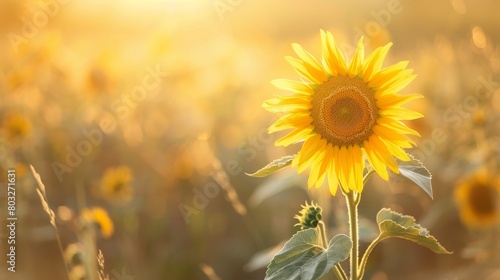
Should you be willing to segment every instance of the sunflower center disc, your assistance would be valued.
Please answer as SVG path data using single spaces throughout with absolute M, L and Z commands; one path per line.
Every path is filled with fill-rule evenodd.
M 334 145 L 342 145 L 347 146 L 355 144 L 360 144 L 372 134 L 372 128 L 376 122 L 378 112 L 373 92 L 368 87 L 363 81 L 357 78 L 351 78 L 343 76 L 338 76 L 331 78 L 324 83 L 318 86 L 313 96 L 311 112 L 314 126 L 317 132 L 330 143 Z
M 471 206 L 477 213 L 485 215 L 495 213 L 496 209 L 495 208 L 495 203 L 494 199 L 495 195 L 493 191 L 487 186 L 481 184 L 477 184 L 474 188 L 470 193 L 469 197 Z

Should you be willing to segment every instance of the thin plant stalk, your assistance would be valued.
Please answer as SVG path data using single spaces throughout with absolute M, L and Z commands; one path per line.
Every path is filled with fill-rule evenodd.
M 326 226 L 323 221 L 319 221 L 318 226 L 318 231 L 321 236 L 320 242 L 321 241 L 324 245 L 323 247 L 327 249 L 329 244 L 327 240 L 326 230 Z M 338 280 L 348 280 L 348 279 L 340 264 L 336 264 L 332 269 L 334 272 Z
M 95 258 L 97 256 L 96 243 L 96 234 L 94 228 L 86 225 L 83 230 L 79 234 L 79 239 L 86 248 L 86 258 L 84 261 L 84 265 L 86 268 L 87 275 L 90 280 L 98 280 L 98 276 L 97 261 Z M 77 203 L 81 213 L 86 205 L 86 199 L 84 186 L 81 182 L 76 185 L 77 193 Z
M 377 244 L 382 240 L 380 236 L 379 236 L 374 240 L 372 242 L 367 248 L 362 258 L 361 258 L 359 270 L 359 279 L 363 279 L 362 278 L 364 275 L 367 262 L 369 256 Z
M 337 264 L 331 269 L 333 270 L 335 274 L 337 279 L 340 280 L 348 280 L 347 276 L 340 265 L 341 264 Z
M 59 233 L 59 232 L 56 226 L 55 228 L 57 244 L 58 243 L 59 250 L 63 258 L 64 259 L 64 250 Z M 69 280 L 70 278 L 70 273 L 68 265 L 66 261 L 64 260 L 64 264 L 66 273 L 68 277 Z
M 50 222 L 54 229 L 56 234 L 56 238 L 58 245 L 59 250 L 61 254 L 64 264 L 65 269 L 68 279 L 72 278 L 71 277 L 69 268 L 67 263 L 64 258 L 64 250 L 60 236 L 58 228 L 56 224 L 56 219 L 55 215 L 53 211 L 50 207 L 48 202 L 48 198 L 47 198 L 45 186 L 42 181 L 40 175 L 36 171 L 32 165 L 30 165 L 31 170 L 33 175 L 36 180 L 39 187 L 40 188 L 36 189 L 36 190 L 40 198 L 44 210 L 48 215 L 50 219 Z

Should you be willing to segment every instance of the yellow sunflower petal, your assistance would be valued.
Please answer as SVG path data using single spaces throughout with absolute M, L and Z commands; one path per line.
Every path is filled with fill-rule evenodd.
M 311 99 L 312 99 L 311 95 L 297 94 L 296 92 L 296 94 L 289 96 L 279 96 L 279 95 L 274 98 L 267 100 L 263 103 L 270 106 L 274 105 L 287 104 L 306 103 L 310 103 Z
M 344 75 L 347 73 L 346 61 L 344 56 L 342 52 L 339 47 L 335 43 L 333 35 L 329 32 L 322 32 L 322 39 L 321 37 L 323 48 L 322 52 L 323 56 L 323 63 L 325 64 L 326 68 L 332 75 L 336 76 L 337 74 Z
M 374 135 L 378 135 L 382 138 L 389 140 L 401 146 L 401 147 L 405 147 L 409 148 L 412 146 L 409 144 L 416 145 L 416 143 L 407 136 L 396 132 L 396 131 L 389 129 L 386 127 L 379 125 L 377 125 L 373 127 L 373 129 Z
M 345 157 L 346 152 L 347 154 L 347 149 L 344 147 L 334 146 L 332 156 L 335 162 L 334 163 L 335 168 L 334 170 L 336 178 L 338 181 L 338 183 L 345 192 L 349 192 L 348 183 L 347 185 L 346 177 L 343 176 L 343 172 L 345 172 L 341 168 L 346 167 L 347 163 Z
M 405 69 L 409 62 L 407 61 L 402 61 L 387 67 L 375 73 L 372 78 L 368 82 L 369 87 L 372 88 L 378 88 L 383 84 Z
M 349 147 L 349 153 L 353 160 L 352 177 L 353 190 L 360 192 L 362 191 L 363 185 L 363 179 L 364 161 L 362 152 L 361 148 L 357 145 L 352 145 L 354 146 Z
M 308 113 L 292 113 L 294 114 L 289 114 L 282 117 L 277 120 L 268 128 L 268 132 L 271 133 L 287 129 L 294 128 L 306 128 L 312 121 L 312 119 Z
M 314 185 L 316 184 L 317 186 L 322 184 L 322 180 L 320 183 L 319 181 L 319 177 L 324 174 L 322 174 L 321 171 L 321 167 L 322 163 L 324 160 L 325 151 L 320 151 L 313 162 L 312 161 L 311 170 L 308 180 L 308 188 L 310 188 Z
M 413 110 L 405 108 L 399 107 L 390 107 L 388 108 L 384 108 L 380 110 L 380 115 L 383 116 L 387 116 L 397 120 L 412 120 L 416 119 L 421 118 L 424 116 L 422 114 Z
M 382 126 L 400 133 L 401 134 L 409 134 L 419 136 L 421 135 L 416 131 L 408 127 L 403 123 L 400 121 L 389 118 L 382 117 L 377 120 L 377 123 Z
M 325 80 L 321 80 L 321 77 L 315 76 L 314 73 L 311 73 L 306 64 L 301 60 L 290 56 L 286 56 L 285 59 L 294 69 L 302 78 L 313 83 L 318 84 L 319 84 Z
M 292 46 L 294 50 L 299 57 L 304 63 L 304 66 L 307 68 L 308 72 L 318 79 L 321 82 L 325 81 L 327 78 L 325 71 L 315 58 L 300 45 L 295 43 Z
M 375 170 L 380 177 L 387 181 L 388 179 L 388 174 L 386 166 L 382 159 L 376 154 L 369 141 L 365 141 L 363 144 L 363 148 L 370 164 Z
M 324 149 L 324 153 L 323 158 L 320 162 L 321 162 L 321 164 L 318 169 L 318 178 L 316 181 L 316 188 L 319 188 L 323 182 L 328 171 L 328 167 L 330 166 L 330 162 L 332 161 L 331 155 L 333 150 L 326 145 Z M 316 160 L 319 161 L 319 158 Z
M 334 173 L 333 171 L 327 174 L 329 175 L 328 179 L 328 184 L 330 192 L 333 195 L 331 196 L 335 196 L 337 192 L 338 188 L 338 181 L 336 177 L 335 178 Z
M 308 189 L 311 189 L 314 185 L 315 184 L 319 173 L 317 172 L 319 168 L 318 169 L 315 165 L 318 163 L 314 162 L 310 164 L 312 165 L 311 170 L 311 171 L 308 178 L 308 184 L 307 182 Z
M 316 189 L 320 188 L 325 180 L 326 178 L 326 172 L 321 174 L 320 172 L 320 175 L 316 182 Z
M 321 150 L 314 150 L 312 151 L 312 155 L 310 158 L 304 157 L 300 158 L 302 159 L 298 161 L 297 167 L 297 171 L 298 173 L 302 173 L 304 171 L 312 165 L 313 165 L 316 163 L 316 159 L 322 155 L 323 151 Z M 321 145 L 323 143 L 316 143 L 317 145 Z
M 392 75 L 391 76 L 387 76 L 387 79 L 379 84 L 378 87 L 380 89 L 384 89 L 389 86 L 402 80 L 408 77 L 413 73 L 413 69 L 403 69 L 405 70 L 400 70 L 392 72 L 386 72 L 388 73 L 392 73 Z
M 403 89 L 416 78 L 416 75 L 406 75 L 406 73 L 403 74 L 402 73 L 399 77 L 395 78 L 393 82 L 381 85 L 379 89 L 379 91 L 391 93 L 398 92 Z
M 297 168 L 298 172 L 300 173 L 302 172 L 313 163 L 316 162 L 317 158 L 322 155 L 323 149 L 326 144 L 325 140 L 320 139 L 322 140 L 317 141 L 315 147 L 312 152 L 312 155 L 308 156 L 305 154 L 301 155 L 300 161 Z
M 301 112 L 309 110 L 311 108 L 310 97 L 294 95 L 290 97 L 278 97 L 264 101 L 265 102 L 261 106 L 270 112 L 278 112 L 276 113 L 285 112 Z
M 378 136 L 374 134 L 375 135 L 369 136 L 369 140 L 375 152 L 378 156 L 384 163 L 387 167 L 388 167 L 395 173 L 399 174 L 399 170 L 398 166 L 396 162 L 389 151 L 384 143 L 380 140 Z
M 338 153 L 338 148 L 337 146 L 333 147 L 332 148 L 330 144 L 328 144 L 328 148 L 330 151 L 330 158 L 327 158 L 328 162 L 329 160 L 329 165 L 327 171 L 328 179 L 328 183 L 330 192 L 334 197 L 338 189 L 338 185 L 339 183 L 336 172 L 335 162 L 336 162 L 335 158 L 337 157 Z
M 303 155 L 305 159 L 310 158 L 313 154 L 316 147 L 320 142 L 321 136 L 318 134 L 314 134 L 316 135 L 312 135 L 309 139 L 305 141 L 301 149 L 297 155 L 292 163 L 292 167 L 297 165 L 293 163 L 295 162 L 299 163 L 298 162 Z
M 350 62 L 348 71 L 349 77 L 353 78 L 354 77 L 358 75 L 358 74 L 362 69 L 364 58 L 364 54 L 363 37 L 361 37 L 358 42 L 357 47 L 352 60 Z
M 367 82 L 368 81 L 372 78 L 374 73 L 380 70 L 380 69 L 387 54 L 389 50 L 392 45 L 392 43 L 388 43 L 387 45 L 378 48 L 367 57 L 364 64 L 363 69 L 363 81 Z
M 419 98 L 423 98 L 423 95 L 417 93 L 413 94 L 407 94 L 403 95 L 391 93 L 385 93 L 383 96 L 378 90 L 375 94 L 375 98 L 377 99 L 377 106 L 380 108 L 384 108 L 391 107 L 400 106 L 412 100 L 418 99 Z
M 278 88 L 279 89 L 283 90 L 288 91 L 310 95 L 314 93 L 310 86 L 307 85 L 302 82 L 285 79 L 276 79 L 271 81 L 271 84 Z
M 283 137 L 277 140 L 275 143 L 276 146 L 285 146 L 285 147 L 291 144 L 293 144 L 303 140 L 307 140 L 310 136 L 312 131 L 313 131 L 313 127 L 309 126 L 305 128 L 294 129 L 291 133 L 290 133 Z
M 385 140 L 387 139 L 381 138 L 379 139 L 385 144 L 388 149 L 392 154 L 394 156 L 404 161 L 410 161 L 408 154 L 401 149 L 400 145 L 397 145 L 390 141 Z
M 352 165 L 352 160 L 346 147 L 342 146 L 339 150 L 338 155 L 336 159 L 336 167 L 338 168 L 337 175 L 341 185 L 344 190 L 347 191 L 352 187 L 350 186 L 349 185 L 349 170 Z
M 338 72 L 335 66 L 332 62 L 335 59 L 334 56 L 332 49 L 328 40 L 326 32 L 323 30 L 321 30 L 322 53 L 322 57 L 321 61 L 323 66 L 325 70 L 329 76 L 337 76 Z
M 313 162 L 315 157 L 318 156 L 317 151 L 321 151 L 320 147 L 321 148 L 324 143 L 321 139 L 320 135 L 317 134 L 312 136 L 303 144 L 302 148 L 292 162 L 292 166 L 297 166 L 299 174 L 301 173 Z

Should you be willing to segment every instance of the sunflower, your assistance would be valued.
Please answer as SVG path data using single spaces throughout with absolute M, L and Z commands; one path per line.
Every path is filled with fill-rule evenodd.
M 110 168 L 106 170 L 101 180 L 100 187 L 100 195 L 104 198 L 111 201 L 118 201 L 127 202 L 131 200 L 133 193 L 133 189 L 131 184 L 132 176 L 132 171 L 126 166 L 121 166 L 114 168 Z
M 83 221 L 87 224 L 91 224 L 97 226 L 100 230 L 102 237 L 107 238 L 111 237 L 114 232 L 114 227 L 113 223 L 108 214 L 106 210 L 100 207 L 95 207 L 91 208 L 87 208 L 83 209 L 82 214 Z
M 79 243 L 73 243 L 69 245 L 65 248 L 64 254 L 64 258 L 68 264 L 73 265 L 78 265 L 82 264 L 83 260 L 84 249 L 82 245 Z
M 3 129 L 8 140 L 13 141 L 26 139 L 30 134 L 32 129 L 32 125 L 29 119 L 23 115 L 16 113 L 12 113 L 5 118 L 2 125 Z
M 409 148 L 416 144 L 407 135 L 421 136 L 416 131 L 406 126 L 402 121 L 420 118 L 422 114 L 400 106 L 423 95 L 411 94 L 401 95 L 397 93 L 409 84 L 415 77 L 412 70 L 406 68 L 408 61 L 403 61 L 381 69 L 383 62 L 392 43 L 378 48 L 365 59 L 364 55 L 363 38 L 360 39 L 352 59 L 349 64 L 335 41 L 331 33 L 321 30 L 322 52 L 321 64 L 309 53 L 297 44 L 291 44 L 299 58 L 287 57 L 285 58 L 301 77 L 302 81 L 296 81 L 284 79 L 273 80 L 272 84 L 282 90 L 291 91 L 293 95 L 279 96 L 264 102 L 263 106 L 267 111 L 285 114 L 269 127 L 270 133 L 287 129 L 294 129 L 276 142 L 276 146 L 286 146 L 305 140 L 301 149 L 292 162 L 292 166 L 297 167 L 299 174 L 310 166 L 309 188 L 316 184 L 317 189 L 327 177 L 328 178 L 331 194 L 335 196 L 339 184 L 345 192 L 354 191 L 361 192 L 363 187 L 363 174 L 365 166 L 365 157 L 378 174 L 387 181 L 388 177 L 387 167 L 395 173 L 399 173 L 398 165 L 395 158 L 409 162 L 409 157 L 402 148 Z
M 485 171 L 480 171 L 457 185 L 455 192 L 455 198 L 458 204 L 460 212 L 460 217 L 463 223 L 468 226 L 474 228 L 487 228 L 499 222 L 499 212 L 498 197 L 500 186 L 498 179 L 489 175 Z

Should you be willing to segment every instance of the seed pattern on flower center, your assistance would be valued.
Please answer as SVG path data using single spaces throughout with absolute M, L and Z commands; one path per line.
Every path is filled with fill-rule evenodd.
M 344 76 L 332 77 L 324 83 L 318 86 L 313 95 L 311 113 L 313 120 L 313 124 L 317 132 L 332 145 L 347 146 L 356 144 L 360 145 L 373 133 L 372 129 L 376 122 L 378 111 L 373 91 L 361 79 Z

